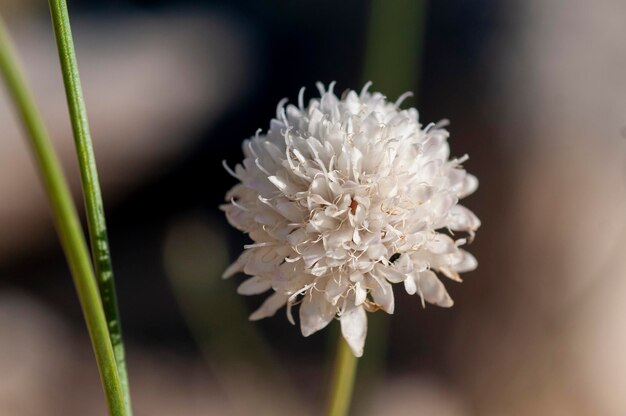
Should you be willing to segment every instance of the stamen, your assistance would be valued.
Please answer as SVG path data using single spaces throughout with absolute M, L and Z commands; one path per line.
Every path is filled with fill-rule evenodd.
M 350 204 L 350 208 L 352 215 L 354 215 L 356 214 L 356 210 L 358 205 L 358 202 L 354 199 L 353 198 Z

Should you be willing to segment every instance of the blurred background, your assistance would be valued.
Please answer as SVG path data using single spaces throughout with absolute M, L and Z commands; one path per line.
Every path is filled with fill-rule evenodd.
M 417 106 L 423 123 L 449 118 L 453 155 L 471 155 L 465 167 L 480 179 L 479 191 L 464 201 L 484 222 L 470 250 L 479 259 L 479 269 L 464 276 L 464 284 L 445 283 L 456 304 L 453 309 L 422 308 L 418 299 L 397 290 L 395 316 L 370 316 L 370 331 L 353 404 L 353 415 L 521 416 L 530 415 L 582 415 L 617 416 L 626 415 L 626 258 L 622 253 L 626 243 L 626 3 L 612 0 L 497 1 L 463 0 L 424 3 L 410 0 L 223 1 L 75 0 L 69 6 L 103 190 L 136 415 L 314 415 L 322 413 L 337 327 L 304 339 L 280 312 L 275 318 L 251 324 L 246 318 L 264 297 L 243 298 L 234 292 L 242 276 L 223 282 L 220 274 L 247 241 L 227 224 L 217 207 L 234 181 L 220 166 L 223 159 L 233 165 L 241 160 L 241 142 L 260 128 L 266 129 L 281 97 L 295 101 L 301 85 L 313 96 L 315 81 L 337 81 L 336 91 L 361 88 L 366 80 L 392 99 L 407 90 L 418 92 L 406 105 Z M 0 87 L 0 414 L 9 416 L 106 414 L 99 379 L 70 275 L 54 233 L 45 199 L 5 89 Z M 0 11 L 8 23 L 53 138 L 79 198 L 77 165 L 46 2 L 30 0 L 0 0 Z

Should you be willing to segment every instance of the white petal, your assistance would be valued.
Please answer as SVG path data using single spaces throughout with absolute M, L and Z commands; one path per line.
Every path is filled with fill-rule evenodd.
M 354 287 L 355 293 L 355 305 L 360 305 L 364 302 L 365 302 L 367 295 L 367 290 L 362 286 L 361 282 L 357 282 Z
M 348 288 L 349 281 L 346 276 L 336 276 L 329 278 L 324 291 L 324 293 L 327 301 L 334 305 L 336 305 L 341 295 L 345 293 Z
M 249 316 L 250 321 L 254 321 L 273 316 L 276 312 L 279 309 L 287 303 L 288 296 L 278 293 L 274 293 L 266 299 L 262 305 L 254 312 Z
M 306 267 L 311 267 L 317 262 L 324 257 L 326 253 L 322 243 L 318 243 L 311 246 L 301 255 L 305 263 Z
M 276 269 L 281 259 L 273 247 L 256 247 L 248 250 L 250 254 L 243 269 L 244 273 L 254 276 L 255 275 L 262 275 L 275 272 Z
M 385 266 L 378 264 L 375 269 L 375 273 L 379 276 L 383 277 L 388 281 L 392 283 L 399 283 L 405 280 L 407 275 L 397 270 L 393 267 Z
M 414 295 L 417 291 L 417 285 L 416 281 L 415 276 L 412 272 L 404 281 L 404 284 L 406 292 L 410 295 Z
M 429 241 L 427 246 L 428 250 L 435 254 L 443 254 L 448 253 L 455 252 L 457 248 L 454 241 L 448 236 L 444 234 L 437 233 L 433 239 Z
M 363 155 L 359 149 L 355 148 L 353 148 L 351 154 L 351 159 L 352 171 L 354 178 L 358 180 L 360 172 L 362 168 L 362 163 Z
M 299 313 L 302 335 L 307 337 L 327 326 L 329 322 L 333 319 L 336 313 L 336 307 L 328 303 L 320 293 L 313 289 L 310 293 L 305 296 L 301 304 Z
M 290 182 L 284 178 L 275 175 L 273 176 L 269 176 L 268 179 L 274 186 L 280 190 L 283 194 L 288 195 L 295 193 L 297 190 L 295 186 Z
M 388 280 L 393 283 L 397 283 L 404 280 L 408 274 L 412 272 L 414 268 L 414 265 L 409 255 L 403 253 L 394 263 L 394 268 L 388 268 L 384 271 L 391 272 L 395 269 L 401 275 L 395 275 L 387 276 Z M 391 280 L 395 277 L 401 279 L 398 281 Z
M 478 179 L 474 176 L 470 174 L 467 174 L 463 183 L 463 185 L 458 195 L 461 198 L 471 194 L 477 189 L 479 184 Z
M 455 205 L 457 201 L 457 197 L 449 194 L 436 194 L 430 201 L 430 208 L 437 217 L 444 215 Z
M 464 250 L 459 249 L 463 256 L 462 260 L 458 263 L 454 265 L 454 268 L 457 272 L 462 273 L 472 271 L 476 269 L 478 265 L 476 258 L 470 253 Z
M 276 210 L 283 216 L 288 220 L 292 222 L 302 222 L 302 214 L 300 210 L 296 204 L 285 200 L 280 201 L 276 202 Z
M 369 258 L 373 260 L 377 260 L 386 255 L 387 254 L 387 250 L 383 244 L 369 244 L 366 253 Z
M 434 272 L 430 271 L 424 271 L 419 274 L 419 279 L 418 281 L 420 293 L 427 302 L 443 307 L 449 307 L 453 306 L 453 302 L 447 292 L 443 283 L 439 280 Z
M 264 279 L 258 276 L 254 276 L 244 281 L 239 285 L 237 289 L 237 293 L 243 295 L 254 295 L 262 293 L 268 290 L 273 286 L 270 280 Z
M 362 273 L 358 272 L 355 272 L 350 275 L 350 281 L 354 282 L 352 283 L 361 282 L 364 278 L 364 277 Z
M 448 266 L 439 266 L 439 271 L 444 275 L 454 281 L 458 282 L 462 282 L 462 279 L 460 275 L 457 271 L 452 268 Z
M 237 273 L 242 271 L 247 261 L 250 254 L 250 250 L 245 250 L 239 257 L 236 261 L 231 264 L 223 273 L 222 278 L 226 279 L 232 276 Z
M 346 308 L 340 317 L 341 330 L 344 338 L 355 356 L 360 358 L 363 354 L 363 350 L 367 331 L 367 318 L 366 313 L 362 306 L 356 306 L 349 304 L 352 302 L 347 302 L 348 304 Z
M 295 325 L 296 324 L 294 319 L 293 316 L 292 311 L 293 303 L 292 303 L 288 301 L 287 304 L 286 309 L 286 313 L 288 321 L 293 325 Z
M 460 205 L 456 205 L 449 211 L 448 216 L 448 227 L 455 231 L 475 231 L 480 227 L 481 223 L 477 216 L 472 212 L 468 209 Z
M 392 286 L 383 278 L 378 278 L 370 274 L 369 280 L 370 284 L 370 292 L 372 296 L 373 301 L 378 305 L 386 312 L 393 315 L 395 303 L 393 291 Z

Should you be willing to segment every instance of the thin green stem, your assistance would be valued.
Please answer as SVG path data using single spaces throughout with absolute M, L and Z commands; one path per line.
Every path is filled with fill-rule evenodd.
M 72 36 L 66 0 L 50 0 L 49 3 L 63 77 L 79 165 L 89 233 L 92 257 L 105 314 L 109 327 L 111 342 L 114 351 L 121 383 L 123 388 L 127 404 L 127 413 L 132 414 L 124 347 L 111 258 L 102 198 L 84 99 L 79 74 Z
M 127 416 L 122 387 L 119 380 L 116 362 L 109 336 L 109 332 L 87 246 L 70 192 L 59 162 L 33 98 L 27 86 L 2 20 L 0 17 L 0 71 L 24 125 L 32 152 L 51 206 L 54 220 L 61 243 L 71 271 L 93 346 L 109 408 L 110 414 L 116 416 Z
M 329 394 L 329 399 L 327 416 L 346 416 L 349 412 L 356 372 L 358 360 L 354 355 L 340 333 L 339 332 L 337 349 L 333 371 L 331 386 Z
M 407 91 L 415 91 L 419 80 L 420 64 L 422 55 L 426 12 L 426 0 L 370 0 L 370 4 L 366 52 L 364 66 L 364 75 L 365 81 L 373 81 L 374 89 L 382 92 L 389 97 L 396 97 Z

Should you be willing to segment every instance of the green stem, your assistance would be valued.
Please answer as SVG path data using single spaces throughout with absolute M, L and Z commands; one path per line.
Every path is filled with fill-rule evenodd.
M 352 352 L 340 333 L 337 338 L 339 338 L 333 371 L 327 415 L 330 416 L 346 416 L 349 412 L 358 361 Z
M 127 404 L 127 413 L 132 415 L 124 348 L 111 259 L 102 198 L 88 121 L 73 42 L 66 0 L 50 0 L 49 3 L 63 77 L 80 170 L 92 256 L 105 314 L 109 325 L 110 336 L 116 360 L 121 383 L 123 388 Z
M 415 91 L 419 80 L 420 64 L 422 55 L 426 12 L 426 0 L 370 0 L 370 4 L 366 52 L 364 66 L 364 75 L 365 81 L 372 81 L 374 90 L 380 91 L 392 99 L 407 91 Z
M 123 392 L 119 379 L 115 358 L 109 336 L 109 332 L 87 247 L 74 204 L 59 162 L 33 98 L 27 87 L 3 21 L 0 17 L 0 72 L 14 101 L 26 131 L 34 158 L 52 209 L 52 213 L 60 240 L 72 274 L 92 343 L 111 415 L 118 416 L 126 416 Z

